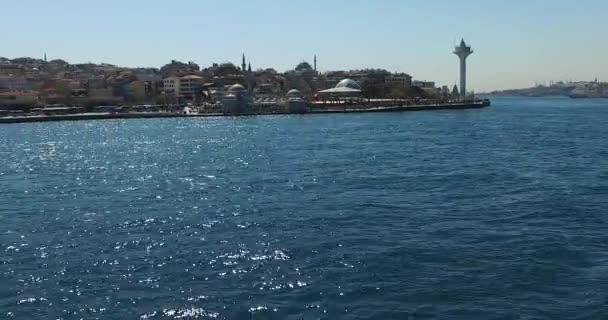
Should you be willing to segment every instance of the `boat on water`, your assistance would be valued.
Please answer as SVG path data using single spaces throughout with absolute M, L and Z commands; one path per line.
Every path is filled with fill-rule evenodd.
M 589 94 L 587 89 L 584 87 L 578 87 L 574 89 L 569 93 L 569 97 L 572 98 L 576 99 L 583 98 L 589 98 Z
M 608 97 L 608 93 L 605 87 L 600 83 L 597 82 L 585 83 L 577 86 L 569 93 L 569 97 L 574 99 L 585 98 L 604 98 Z

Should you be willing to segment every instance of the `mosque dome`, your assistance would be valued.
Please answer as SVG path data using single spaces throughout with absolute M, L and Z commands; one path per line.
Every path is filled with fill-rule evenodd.
M 240 84 L 234 84 L 229 88 L 229 92 L 232 93 L 237 93 L 244 92 L 246 90 L 245 87 Z
M 340 88 L 345 87 L 347 88 L 360 90 L 361 88 L 359 84 L 353 80 L 351 79 L 342 79 L 336 86 L 336 88 Z
M 299 90 L 295 89 L 292 89 L 288 91 L 286 95 L 288 97 L 301 97 L 302 95 L 302 94 Z

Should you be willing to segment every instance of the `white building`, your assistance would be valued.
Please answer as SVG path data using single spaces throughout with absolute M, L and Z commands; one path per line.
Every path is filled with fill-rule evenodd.
M 203 78 L 199 76 L 193 75 L 190 75 L 179 78 L 179 95 L 187 97 L 194 97 L 200 89 L 202 82 Z
M 171 94 L 177 96 L 179 96 L 179 78 L 174 76 L 173 77 L 169 77 L 164 79 L 163 82 L 163 91 L 167 94 Z
M 184 97 L 188 99 L 192 99 L 197 93 L 202 83 L 203 78 L 199 76 L 193 75 L 188 75 L 181 77 L 174 77 L 176 76 L 165 78 L 163 81 L 163 90 L 166 94 L 170 94 L 176 97 Z

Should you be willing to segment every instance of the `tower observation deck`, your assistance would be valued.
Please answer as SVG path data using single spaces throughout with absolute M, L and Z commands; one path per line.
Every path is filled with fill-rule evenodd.
M 467 92 L 466 89 L 466 60 L 473 52 L 472 48 L 466 44 L 466 42 L 462 38 L 460 45 L 455 47 L 454 54 L 458 56 L 460 61 L 460 99 L 465 101 Z

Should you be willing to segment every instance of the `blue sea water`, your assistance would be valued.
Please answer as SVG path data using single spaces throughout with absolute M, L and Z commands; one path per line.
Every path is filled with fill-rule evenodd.
M 595 100 L 496 98 L 489 109 L 392 113 L 177 119 L 114 120 L 1 125 L 0 130 L 0 319 L 608 319 L 608 100 Z

